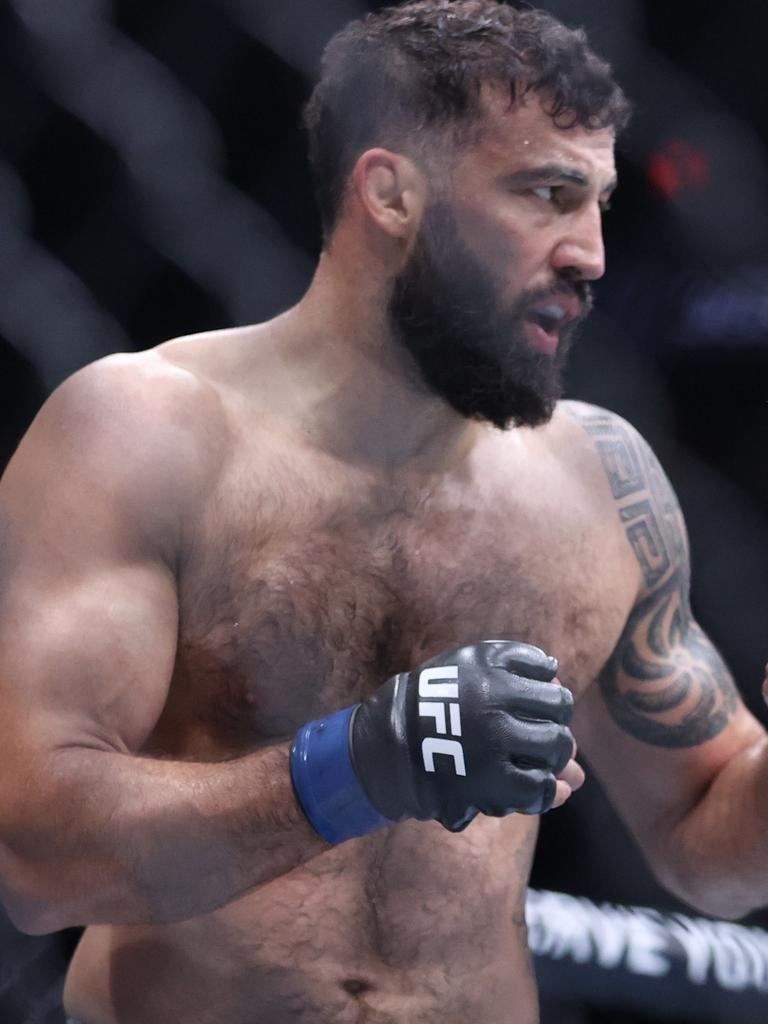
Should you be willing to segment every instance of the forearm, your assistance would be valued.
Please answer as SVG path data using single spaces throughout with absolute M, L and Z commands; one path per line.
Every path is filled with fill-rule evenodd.
M 20 928 L 39 932 L 92 923 L 170 923 L 209 912 L 325 851 L 329 845 L 312 830 L 295 801 L 289 773 L 289 742 L 226 763 L 196 763 L 160 761 L 76 747 L 58 752 L 47 767 L 44 795 L 31 799 L 27 794 L 14 815 L 7 815 L 3 830 L 3 889 L 11 912 Z
M 737 918 L 768 904 L 768 739 L 762 738 L 732 758 L 718 774 L 697 803 L 680 821 L 665 841 L 659 874 L 670 889 L 697 909 L 715 916 Z

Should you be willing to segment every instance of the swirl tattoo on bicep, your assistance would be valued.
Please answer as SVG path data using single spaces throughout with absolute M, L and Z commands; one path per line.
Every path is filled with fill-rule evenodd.
M 635 430 L 617 416 L 600 409 L 571 406 L 569 410 L 590 435 L 602 462 L 628 540 L 641 567 L 644 583 L 643 592 L 635 605 L 616 648 L 601 672 L 598 685 L 611 715 L 623 731 L 644 742 L 660 747 L 677 748 L 696 746 L 720 734 L 736 709 L 738 697 L 732 678 L 719 654 L 693 618 L 689 601 L 690 575 L 688 546 L 684 522 L 674 491 L 652 450 Z

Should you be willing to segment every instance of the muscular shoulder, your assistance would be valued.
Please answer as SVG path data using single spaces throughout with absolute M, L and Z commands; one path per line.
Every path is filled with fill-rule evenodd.
M 584 450 L 588 457 L 594 461 L 596 457 L 603 468 L 604 456 L 609 450 L 617 452 L 623 448 L 630 453 L 647 446 L 642 437 L 634 427 L 617 413 L 593 404 L 569 399 L 558 404 L 554 419 L 563 434 L 569 438 L 574 450 Z
M 145 353 L 113 355 L 89 365 L 68 378 L 47 400 L 12 459 L 2 483 L 3 504 L 33 507 L 51 493 L 73 508 L 88 503 L 114 506 L 115 515 L 137 524 L 140 530 L 170 539 L 186 509 L 217 469 L 225 443 L 226 423 L 214 390 L 203 379 L 176 366 L 154 350 Z
M 689 556 L 686 530 L 679 504 L 666 474 L 650 446 L 633 426 L 616 413 L 582 402 L 570 401 L 561 403 L 560 415 L 569 419 L 587 438 L 593 457 L 609 487 L 614 508 L 642 572 L 642 592 L 651 592 L 673 575 L 686 590 L 689 580 Z
M 621 481 L 637 478 L 640 471 L 638 465 L 642 452 L 650 450 L 636 429 L 619 415 L 602 407 L 579 401 L 560 401 L 550 424 L 544 429 L 546 446 L 561 464 L 563 473 L 573 486 L 590 495 L 595 506 L 614 523 L 616 516 L 615 502 L 625 488 Z

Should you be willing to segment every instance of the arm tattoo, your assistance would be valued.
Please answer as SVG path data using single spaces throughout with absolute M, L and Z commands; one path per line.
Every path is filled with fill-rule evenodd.
M 695 746 L 716 736 L 725 728 L 737 705 L 737 690 L 722 659 L 692 616 L 689 599 L 690 579 L 688 546 L 682 514 L 672 488 L 653 452 L 636 432 L 617 416 L 597 408 L 573 404 L 567 407 L 591 437 L 602 462 L 628 540 L 642 570 L 644 589 L 629 617 L 620 641 L 600 674 L 599 686 L 612 718 L 627 733 L 640 740 L 660 747 L 677 748 Z

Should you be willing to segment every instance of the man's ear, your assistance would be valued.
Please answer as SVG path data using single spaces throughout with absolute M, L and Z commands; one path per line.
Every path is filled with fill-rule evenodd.
M 394 238 L 409 238 L 414 234 L 420 222 L 425 203 L 427 186 L 425 178 L 410 158 L 382 148 L 376 148 L 365 151 L 357 161 L 352 174 L 352 187 L 358 201 L 369 217 L 380 229 Z

